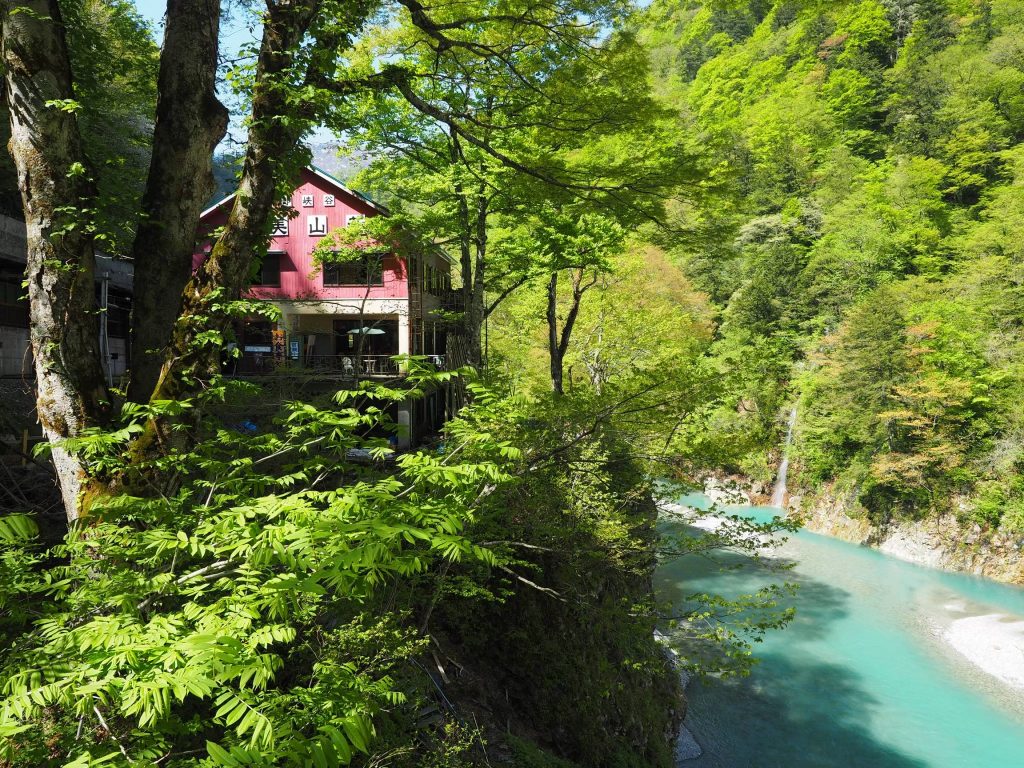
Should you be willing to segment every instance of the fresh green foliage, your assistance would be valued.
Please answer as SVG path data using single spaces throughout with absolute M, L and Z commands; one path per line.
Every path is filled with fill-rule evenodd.
M 501 451 L 478 450 L 475 462 L 415 452 L 368 467 L 350 462 L 349 449 L 366 445 L 382 462 L 389 452 L 383 438 L 358 438 L 370 430 L 391 428 L 381 409 L 390 393 L 368 387 L 359 392 L 339 392 L 335 404 L 291 403 L 257 435 L 241 434 L 226 423 L 211 423 L 196 450 L 159 460 L 175 466 L 182 480 L 178 492 L 150 499 L 121 495 L 97 500 L 91 524 L 73 529 L 61 546 L 33 556 L 31 523 L 24 515 L 4 518 L 0 527 L 5 575 L 2 608 L 6 625 L 19 621 L 28 627 L 3 653 L 1 730 L 6 758 L 21 766 L 58 761 L 57 754 L 85 764 L 161 761 L 172 765 L 339 765 L 375 750 L 375 718 L 402 708 L 412 689 L 403 664 L 423 648 L 399 607 L 379 615 L 375 609 L 389 592 L 416 584 L 437 564 L 471 560 L 493 566 L 495 555 L 465 537 L 481 497 L 507 480 Z M 81 437 L 79 446 L 97 473 L 112 471 L 147 410 L 131 408 L 122 429 Z M 481 443 L 468 428 L 464 440 Z
M 929 113 L 944 126 L 921 156 L 887 152 L 888 116 L 917 109 L 912 83 L 940 53 L 925 25 L 898 33 L 879 3 L 845 4 L 830 14 L 811 4 L 683 4 L 681 64 L 658 101 L 651 96 L 649 58 L 621 1 L 475 2 L 452 5 L 327 3 L 287 53 L 274 82 L 260 81 L 245 54 L 228 77 L 243 103 L 286 92 L 289 109 L 247 124 L 250 131 L 300 137 L 320 119 L 378 157 L 363 178 L 396 214 L 355 223 L 323 241 L 315 266 L 385 253 L 418 254 L 427 243 L 458 249 L 465 311 L 451 321 L 487 333 L 486 364 L 455 374 L 431 372 L 411 359 L 403 382 L 273 405 L 271 390 L 207 381 L 203 365 L 181 376 L 189 397 L 125 407 L 119 421 L 68 441 L 90 478 L 87 521 L 45 550 L 26 515 L 0 519 L 0 746 L 11 765 L 322 766 L 350 764 L 451 767 L 490 764 L 484 743 L 496 738 L 521 765 L 562 765 L 549 752 L 595 768 L 669 767 L 680 694 L 677 669 L 654 638 L 654 627 L 672 625 L 687 668 L 709 674 L 743 673 L 752 662 L 751 642 L 790 619 L 776 588 L 733 600 L 703 594 L 669 610 L 655 604 L 649 584 L 656 557 L 703 557 L 724 549 L 751 559 L 780 524 L 728 523 L 710 535 L 658 538 L 653 478 L 746 461 L 773 436 L 794 361 L 842 338 L 861 389 L 820 395 L 849 409 L 850 442 L 828 452 L 838 473 L 849 462 L 872 463 L 877 498 L 900 503 L 942 491 L 936 476 L 967 478 L 968 462 L 947 451 L 948 441 L 995 438 L 993 419 L 1007 390 L 999 362 L 979 361 L 981 328 L 1006 328 L 979 311 L 959 327 L 957 298 L 932 289 L 955 275 L 978 293 L 998 293 L 995 281 L 963 278 L 957 252 L 980 248 L 995 274 L 1011 257 L 987 249 L 1006 240 L 1000 219 L 982 220 L 967 236 L 965 205 L 1012 213 L 1015 184 L 996 184 L 1013 160 L 1015 65 L 998 64 L 1000 110 L 942 97 Z M 396 408 L 446 385 L 469 400 L 433 446 L 395 456 L 386 441 Z M 130 12 L 115 3 L 110 36 L 97 39 L 140 71 L 154 63 Z M 116 56 L 94 63 L 102 81 L 83 83 L 82 99 L 52 105 L 101 124 L 93 87 L 119 82 Z M 565 392 L 549 393 L 544 323 L 564 335 Z M 202 305 L 219 316 L 249 316 L 260 308 L 213 284 Z M 217 356 L 225 336 L 194 312 L 187 348 Z M 989 480 L 979 520 L 1023 495 L 1016 484 Z M 267 158 L 281 189 L 302 152 Z M 912 75 L 899 75 L 892 36 L 920 62 Z M 148 78 L 114 102 L 116 116 L 146 96 Z M 589 293 L 551 290 L 562 272 L 577 276 Z M 856 310 L 891 289 L 892 312 Z M 893 147 L 920 141 L 901 125 L 891 129 Z M 100 234 L 104 211 L 74 211 Z M 827 358 L 800 383 L 809 399 Z M 911 468 L 891 464 L 899 452 L 926 457 Z M 537 745 L 505 739 L 508 731 L 539 740 Z
M 158 49 L 133 3 L 122 0 L 73 0 L 61 3 L 76 82 L 75 98 L 51 102 L 52 108 L 74 113 L 82 126 L 82 135 L 91 165 L 87 172 L 98 190 L 98 206 L 85 217 L 98 238 L 102 251 L 120 254 L 128 245 L 135 226 L 149 160 L 152 122 L 155 114 Z M 0 157 L 0 207 L 6 215 L 20 217 L 22 202 L 12 158 L 5 152 Z M 6 145 L 11 135 L 6 103 L 0 110 L 0 140 Z
M 559 410 L 582 414 L 608 412 L 598 445 L 628 457 L 633 466 L 644 468 L 648 477 L 685 476 L 734 454 L 735 442 L 750 440 L 745 423 L 723 423 L 724 405 L 733 394 L 708 353 L 712 349 L 710 312 L 705 300 L 657 248 L 630 243 L 580 312 L 578 331 L 568 359 L 570 378 Z M 692 672 L 715 675 L 746 674 L 756 660 L 752 649 L 765 632 L 787 624 L 793 612 L 779 600 L 791 591 L 783 584 L 729 600 L 718 595 L 686 595 L 678 604 L 655 611 L 679 656 L 679 664 Z M 491 362 L 496 376 L 511 377 L 523 391 L 543 400 L 547 390 L 540 291 L 527 286 L 494 315 Z M 712 568 L 723 553 L 732 567 L 761 560 L 762 549 L 779 530 L 793 530 L 793 524 L 780 521 L 764 524 L 734 518 L 713 532 L 681 533 L 678 526 L 659 526 L 656 548 L 660 558 L 703 557 Z M 598 508 L 624 495 L 620 489 L 609 493 L 600 478 L 572 478 L 574 460 L 584 464 L 593 455 L 566 455 L 565 478 L 549 482 L 586 508 Z M 672 496 L 672 488 L 638 483 L 627 494 L 638 502 L 647 495 Z M 629 538 L 616 533 L 611 540 L 617 548 L 629 543 Z M 556 507 L 567 511 L 577 508 L 560 497 Z M 612 487 L 623 479 L 615 473 L 603 481 Z M 573 530 L 587 530 L 585 522 L 572 521 Z M 551 522 L 553 543 L 563 536 Z M 603 522 L 602 537 L 615 530 Z M 543 519 L 558 519 L 550 509 Z
M 178 479 L 175 491 L 151 496 L 110 495 L 95 500 L 89 524 L 73 529 L 63 544 L 41 552 L 29 517 L 6 517 L 0 526 L 0 610 L 9 642 L 0 660 L 2 743 L 11 765 L 319 765 L 472 766 L 485 764 L 481 744 L 498 737 L 466 721 L 467 701 L 495 708 L 516 703 L 507 723 L 521 734 L 567 733 L 556 748 L 585 766 L 671 766 L 668 740 L 679 695 L 677 674 L 652 633 L 664 616 L 648 591 L 656 539 L 650 477 L 663 471 L 664 441 L 678 425 L 651 363 L 617 370 L 600 389 L 579 386 L 562 398 L 512 396 L 471 380 L 472 401 L 447 428 L 442 446 L 394 457 L 383 436 L 395 428 L 385 412 L 452 377 L 420 369 L 412 361 L 407 387 L 367 385 L 325 399 L 286 403 L 273 418 L 265 409 L 256 432 L 236 426 L 266 394 L 248 385 L 223 385 L 199 400 L 128 407 L 119 429 L 97 430 L 78 441 L 92 474 L 118 476 L 141 424 L 164 413 L 203 412 L 202 439 L 194 450 L 152 460 Z M 737 612 L 768 607 L 757 596 L 688 617 L 680 625 L 721 626 L 705 636 L 721 653 L 693 654 L 691 666 L 714 672 L 743 663 L 740 634 L 768 628 L 751 618 L 736 626 Z M 439 653 L 461 671 L 445 688 L 428 673 Z M 519 742 L 516 761 L 535 765 L 544 752 Z M 424 725 L 420 713 L 440 709 L 439 722 Z M 678 540 L 675 546 L 698 552 L 708 545 Z M 373 459 L 349 452 L 365 446 Z
M 448 248 L 458 259 L 463 286 L 468 286 L 465 321 L 476 335 L 490 306 L 532 278 L 579 266 L 603 271 L 627 227 L 660 214 L 664 196 L 691 169 L 668 112 L 657 107 L 644 85 L 647 79 L 646 54 L 629 33 L 607 35 L 601 19 L 623 25 L 627 7 L 617 2 L 592 3 L 570 19 L 561 6 L 502 4 L 499 12 L 481 1 L 478 21 L 454 29 L 457 42 L 439 45 L 436 36 L 405 19 L 367 35 L 351 64 L 357 73 L 384 59 L 407 73 L 431 73 L 413 78 L 415 104 L 407 92 L 365 94 L 332 117 L 352 147 L 373 153 L 376 159 L 357 181 L 391 206 L 396 217 L 424 237 Z M 432 8 L 441 23 L 449 13 L 466 14 L 469 10 Z M 525 12 L 528 24 L 502 23 Z
M 481 399 L 479 389 L 466 417 L 484 431 L 523 449 L 520 480 L 495 494 L 489 513 L 479 516 L 477 531 L 517 576 L 506 587 L 510 592 L 502 602 L 472 600 L 455 596 L 439 607 L 441 625 L 466 648 L 476 670 L 502 682 L 516 707 L 508 713 L 517 731 L 562 734 L 551 747 L 582 765 L 605 766 L 671 765 L 671 752 L 663 737 L 678 695 L 676 676 L 652 635 L 659 614 L 647 588 L 652 555 L 654 511 L 642 458 L 643 447 L 660 419 L 645 410 L 656 407 L 657 396 L 640 390 L 593 395 L 580 392 L 531 402 L 525 398 Z M 542 757 L 528 749 L 522 764 L 535 765 Z M 497 691 L 495 706 L 501 706 L 505 693 Z M 505 628 L 500 634 L 487 631 L 494 624 Z
M 1019 530 L 1016 482 L 1022 469 L 1020 359 L 1021 163 L 1024 5 L 1014 0 L 915 2 L 864 0 L 828 4 L 804 2 L 719 3 L 664 0 L 651 5 L 639 34 L 650 46 L 661 97 L 703 141 L 704 162 L 721 184 L 716 195 L 674 213 L 685 236 L 665 239 L 685 273 L 722 308 L 713 356 L 731 381 L 715 428 L 750 436 L 736 445 L 729 466 L 767 480 L 790 404 L 799 401 L 794 476 L 809 491 L 833 483 L 853 493 L 872 520 L 946 512 L 965 501 L 963 514 L 988 527 Z
M 68 30 L 78 105 L 62 105 L 62 109 L 74 109 L 80 122 L 85 151 L 93 166 L 90 170 L 97 189 L 97 209 L 91 216 L 99 248 L 110 253 L 124 253 L 128 249 L 135 226 L 146 173 L 149 167 L 152 124 L 155 114 L 158 49 L 134 5 L 126 0 L 75 0 L 60 4 Z

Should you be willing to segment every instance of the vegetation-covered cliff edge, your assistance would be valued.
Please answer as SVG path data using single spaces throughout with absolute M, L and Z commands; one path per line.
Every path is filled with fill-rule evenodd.
M 791 515 L 798 518 L 808 530 L 836 537 L 854 543 L 875 547 L 885 553 L 914 563 L 947 570 L 964 572 L 1008 583 L 1024 584 L 1024 535 L 985 529 L 965 516 L 948 513 L 916 520 L 893 520 L 883 524 L 874 524 L 852 494 L 837 494 L 831 486 L 818 488 L 813 495 L 798 495 L 791 498 Z
M 663 101 L 678 110 L 709 170 L 709 192 L 694 206 L 676 210 L 676 221 L 691 237 L 668 244 L 670 254 L 718 310 L 710 354 L 725 382 L 720 406 L 708 420 L 708 444 L 720 446 L 720 467 L 771 484 L 792 406 L 799 412 L 791 453 L 790 487 L 807 498 L 805 509 L 834 509 L 836 497 L 872 541 L 888 540 L 884 531 L 935 529 L 950 553 L 944 563 L 1012 579 L 1024 525 L 1024 417 L 1021 363 L 1024 358 L 1024 228 L 1024 4 L 1013 0 L 869 0 L 829 3 L 800 0 L 737 2 L 660 0 L 650 7 L 643 27 Z M 970 554 L 987 545 L 983 566 Z

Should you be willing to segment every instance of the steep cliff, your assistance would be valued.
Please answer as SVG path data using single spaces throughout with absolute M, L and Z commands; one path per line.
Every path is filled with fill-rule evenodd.
M 590 768 L 667 768 L 673 764 L 673 746 L 686 708 L 679 676 L 662 645 L 655 640 L 652 610 L 653 530 L 656 508 L 648 495 L 621 511 L 614 522 L 639 547 L 624 550 L 620 541 L 581 526 L 557 547 L 540 544 L 520 561 L 538 588 L 522 583 L 505 585 L 501 601 L 449 599 L 439 610 L 436 626 L 444 631 L 446 649 L 463 667 L 453 694 L 478 715 L 509 765 L 531 767 L 575 765 Z M 563 509 L 560 513 L 535 499 L 532 513 L 551 514 L 555 526 L 572 523 Z M 523 523 L 523 517 L 513 513 L 506 519 Z M 526 532 L 509 529 L 505 534 L 513 537 Z
M 716 183 L 677 219 L 690 236 L 669 242 L 671 256 L 720 309 L 711 356 L 720 373 L 721 397 L 700 436 L 701 457 L 716 451 L 713 465 L 768 481 L 794 403 L 800 414 L 793 445 L 794 484 L 821 491 L 825 509 L 834 488 L 857 488 L 856 501 L 844 506 L 853 521 L 867 516 L 865 538 L 902 550 L 947 552 L 927 558 L 1011 580 L 1024 526 L 1024 323 L 1024 197 L 1024 4 L 1019 0 L 867 0 L 840 2 L 655 0 L 649 8 L 641 34 L 649 45 L 661 95 L 680 115 Z
M 806 495 L 794 495 L 790 500 L 791 513 L 802 519 L 807 530 L 836 537 L 851 542 L 871 546 L 900 559 L 946 570 L 966 572 L 1009 583 L 1024 584 L 1024 535 L 996 529 L 986 531 L 979 524 L 948 513 L 916 520 L 891 520 L 875 524 L 857 502 L 855 493 L 838 493 L 833 483 Z M 963 512 L 967 512 L 969 501 L 963 500 L 960 505 Z

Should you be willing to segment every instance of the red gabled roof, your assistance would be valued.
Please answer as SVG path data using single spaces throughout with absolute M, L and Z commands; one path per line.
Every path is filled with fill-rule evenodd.
M 382 215 L 390 215 L 387 208 L 356 191 L 349 188 L 342 182 L 316 166 L 310 164 L 306 169 L 338 190 L 368 205 Z M 233 192 L 209 207 L 200 214 L 200 220 L 219 209 L 234 198 L 237 193 Z

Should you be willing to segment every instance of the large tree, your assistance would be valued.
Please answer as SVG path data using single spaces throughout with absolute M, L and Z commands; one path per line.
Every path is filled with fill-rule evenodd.
M 60 6 L 53 0 L 38 0 L 22 4 L 4 3 L 0 8 L 3 29 L 2 46 L 11 129 L 10 148 L 16 164 L 27 228 L 27 279 L 31 318 L 31 340 L 36 369 L 39 420 L 53 447 L 53 458 L 68 511 L 74 510 L 85 474 L 79 458 L 60 443 L 81 433 L 88 424 L 103 420 L 109 408 L 99 354 L 98 324 L 94 293 L 94 234 L 90 215 L 95 211 L 95 187 L 88 168 L 76 114 L 77 104 L 66 30 Z
M 138 294 L 132 323 L 133 359 L 129 397 L 139 403 L 186 398 L 201 390 L 215 368 L 228 317 L 225 304 L 245 288 L 253 256 L 267 246 L 268 224 L 279 193 L 303 164 L 302 137 L 324 119 L 341 128 L 356 129 L 398 100 L 440 128 L 448 158 L 463 164 L 463 177 L 454 180 L 465 263 L 467 238 L 479 261 L 486 256 L 486 234 L 480 228 L 492 199 L 491 186 L 479 187 L 479 172 L 507 168 L 567 189 L 621 191 L 626 187 L 585 180 L 586 169 L 567 170 L 558 163 L 525 162 L 532 152 L 552 157 L 554 138 L 510 148 L 500 132 L 514 127 L 570 140 L 592 121 L 616 123 L 623 80 L 586 79 L 587 67 L 608 55 L 599 37 L 625 8 L 615 0 L 498 3 L 486 0 L 455 6 L 427 7 L 413 0 L 387 5 L 306 0 L 267 3 L 260 13 L 260 41 L 233 72 L 248 111 L 246 151 L 233 207 L 211 255 L 192 277 L 188 274 L 199 212 L 211 188 L 211 155 L 226 126 L 226 114 L 216 97 L 220 2 L 172 0 L 168 3 L 151 142 L 151 161 L 142 201 L 131 222 Z M 64 442 L 107 418 L 110 399 L 101 374 L 92 283 L 97 229 L 91 215 L 101 204 L 77 113 L 82 91 L 68 43 L 63 11 L 74 5 L 51 0 L 11 1 L 0 6 L 12 142 L 29 237 L 29 283 L 40 416 L 52 445 L 69 520 L 80 515 L 89 467 Z M 484 273 L 470 264 L 467 307 L 470 363 L 478 360 Z M 161 416 L 138 439 L 134 453 L 143 458 L 165 451 L 170 442 L 190 439 Z M 405 35 L 411 57 L 366 56 L 369 23 L 384 37 Z M 589 100 L 569 99 L 583 81 L 589 89 Z M 372 95 L 367 109 L 350 109 L 365 93 Z M 576 114 L 565 105 L 591 107 Z
M 379 193 L 416 228 L 456 254 L 461 280 L 457 315 L 449 325 L 448 350 L 451 362 L 479 367 L 483 360 L 482 338 L 485 319 L 505 297 L 534 278 L 578 265 L 579 256 L 552 252 L 551 245 L 589 213 L 630 224 L 658 218 L 668 191 L 690 165 L 671 137 L 672 117 L 660 111 L 649 92 L 646 54 L 627 33 L 610 36 L 600 24 L 561 24 L 556 35 L 546 33 L 544 15 L 525 8 L 506 24 L 486 27 L 482 18 L 451 39 L 444 19 L 421 25 L 414 16 L 405 24 L 367 37 L 361 51 L 365 61 L 388 60 L 407 71 L 426 73 L 411 85 L 401 84 L 391 92 L 366 97 L 355 104 L 355 113 L 337 113 L 336 127 L 346 129 L 351 144 L 375 152 L 379 159 L 360 180 Z M 557 227 L 545 219 L 545 209 L 561 222 Z

